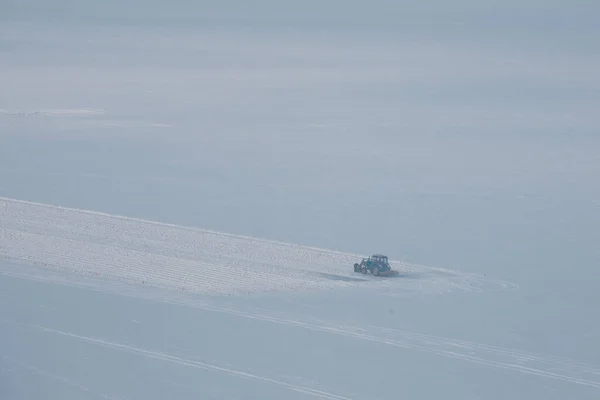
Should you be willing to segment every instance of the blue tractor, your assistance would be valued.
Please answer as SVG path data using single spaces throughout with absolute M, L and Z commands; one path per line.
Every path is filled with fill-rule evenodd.
M 400 274 L 398 271 L 392 269 L 388 261 L 388 257 L 384 255 L 379 254 L 375 254 L 370 257 L 362 260 L 360 264 L 355 262 L 354 267 L 354 272 L 360 272 L 366 274 L 369 272 L 375 276 L 392 276 Z

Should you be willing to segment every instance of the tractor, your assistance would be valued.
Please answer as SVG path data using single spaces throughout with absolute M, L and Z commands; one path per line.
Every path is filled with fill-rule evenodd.
M 354 267 L 354 272 L 360 272 L 366 274 L 369 272 L 375 276 L 389 276 L 398 275 L 399 272 L 391 269 L 387 256 L 379 254 L 375 254 L 370 257 L 366 259 L 363 258 L 360 264 L 355 262 Z

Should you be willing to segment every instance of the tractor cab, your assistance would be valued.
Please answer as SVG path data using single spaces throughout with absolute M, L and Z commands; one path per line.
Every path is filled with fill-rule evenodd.
M 384 255 L 379 254 L 375 254 L 370 257 L 370 259 L 371 261 L 384 267 L 387 268 L 389 267 L 388 257 Z

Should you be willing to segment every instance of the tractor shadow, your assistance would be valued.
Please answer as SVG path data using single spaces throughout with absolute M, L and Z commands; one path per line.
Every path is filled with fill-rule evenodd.
M 363 282 L 368 280 L 368 279 L 356 277 L 352 277 L 327 273 L 317 272 L 316 275 L 323 277 L 330 280 L 342 281 L 355 282 Z
M 356 277 L 332 274 L 331 273 L 315 272 L 314 274 L 329 280 L 341 281 L 354 282 L 366 282 L 376 280 L 406 279 L 417 279 L 422 278 L 420 274 L 413 272 L 402 272 L 400 271 L 398 275 L 388 276 L 375 276 L 371 274 L 367 274 L 355 273 Z
M 421 278 L 421 274 L 414 272 L 405 272 L 399 271 L 399 274 L 397 275 L 387 277 L 383 277 L 381 278 L 390 279 L 398 279 L 402 278 L 407 279 L 417 279 Z

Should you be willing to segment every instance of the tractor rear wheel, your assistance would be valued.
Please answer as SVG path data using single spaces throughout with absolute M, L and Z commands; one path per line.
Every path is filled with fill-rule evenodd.
M 374 267 L 372 271 L 372 274 L 376 276 L 377 276 L 381 275 L 379 273 L 379 269 L 378 267 Z

